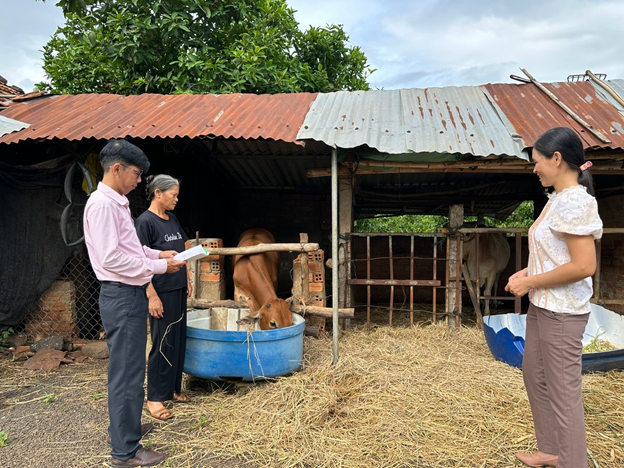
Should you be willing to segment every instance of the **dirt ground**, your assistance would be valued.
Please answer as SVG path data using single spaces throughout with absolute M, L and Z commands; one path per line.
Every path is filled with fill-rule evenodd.
M 23 368 L 23 361 L 11 362 L 10 356 L 0 354 L 0 430 L 7 434 L 9 440 L 7 446 L 0 446 L 0 466 L 4 468 L 79 468 L 109 466 L 110 450 L 106 440 L 106 431 L 108 423 L 106 390 L 107 360 L 88 359 L 81 363 L 66 365 L 52 371 L 30 371 Z M 241 460 L 230 460 L 216 457 L 208 453 L 180 453 L 176 448 L 187 436 L 192 421 L 187 418 L 175 418 L 165 422 L 156 421 L 145 413 L 143 422 L 153 422 L 156 428 L 142 440 L 145 446 L 168 452 L 172 457 L 160 466 L 244 468 L 254 467 Z
M 331 369 L 331 335 L 305 339 L 303 370 L 278 382 L 249 385 L 221 384 L 185 376 L 185 391 L 194 401 L 188 405 L 168 403 L 176 417 L 160 423 L 144 413 L 143 422 L 154 422 L 155 429 L 142 440 L 146 447 L 167 452 L 169 458 L 159 466 L 182 468 L 346 467 L 475 468 L 519 468 L 514 452 L 536 449 L 529 409 L 520 371 L 493 360 L 481 333 L 470 326 L 470 317 L 466 314 L 462 330 L 451 333 L 446 326 L 427 326 L 432 311 L 418 305 L 413 321 L 424 326 L 409 328 L 410 311 L 394 310 L 392 330 L 388 326 L 388 309 L 377 307 L 371 310 L 371 331 L 366 328 L 366 313 L 356 313 L 352 329 L 341 333 L 341 362 Z M 110 449 L 106 442 L 107 414 L 107 360 L 89 359 L 46 372 L 25 370 L 23 361 L 14 361 L 0 350 L 0 468 L 81 468 L 110 466 Z M 583 377 L 589 442 L 600 468 L 621 467 L 624 456 L 621 392 L 624 387 L 624 371 Z

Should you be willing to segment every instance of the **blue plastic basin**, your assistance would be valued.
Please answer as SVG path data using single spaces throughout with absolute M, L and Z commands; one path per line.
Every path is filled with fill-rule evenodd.
M 584 347 L 596 338 L 608 340 L 612 344 L 621 348 L 616 350 L 592 353 L 582 353 L 582 373 L 593 371 L 608 371 L 618 369 L 624 369 L 624 317 L 614 312 L 597 305 L 591 303 L 591 313 L 585 330 L 582 342 Z M 484 332 L 487 344 L 495 359 L 516 367 L 521 368 L 523 356 L 526 330 L 526 315 L 511 314 L 484 316 Z
M 236 331 L 210 329 L 210 310 L 196 310 L 187 313 L 187 337 L 184 372 L 190 375 L 211 380 L 234 380 L 251 381 L 276 377 L 288 374 L 296 370 L 301 366 L 303 358 L 303 338 L 305 322 L 301 316 L 293 313 L 293 324 L 289 327 L 272 330 Z

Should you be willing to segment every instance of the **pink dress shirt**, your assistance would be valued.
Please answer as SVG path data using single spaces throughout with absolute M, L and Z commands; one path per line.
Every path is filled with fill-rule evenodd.
M 167 259 L 158 259 L 160 251 L 141 245 L 137 235 L 129 207 L 128 199 L 100 181 L 96 190 L 90 196 L 87 202 L 84 213 L 84 227 L 85 239 L 91 263 L 97 278 L 101 281 L 116 281 L 135 286 L 142 286 L 151 281 L 153 275 L 165 273 L 167 268 Z

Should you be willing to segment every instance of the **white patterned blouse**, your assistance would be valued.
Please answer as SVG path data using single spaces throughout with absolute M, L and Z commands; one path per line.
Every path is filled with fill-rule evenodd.
M 602 222 L 598 214 L 596 199 L 588 193 L 584 186 L 576 185 L 565 189 L 558 193 L 554 192 L 549 195 L 549 200 L 542 212 L 529 231 L 529 251 L 528 272 L 529 276 L 550 271 L 570 261 L 571 257 L 565 239 L 565 234 L 585 236 L 591 235 L 595 239 L 600 239 L 602 235 Z M 590 299 L 593 294 L 592 279 L 588 278 L 563 286 L 547 288 L 537 288 L 529 291 L 529 300 L 534 305 L 557 313 L 584 314 L 590 312 Z

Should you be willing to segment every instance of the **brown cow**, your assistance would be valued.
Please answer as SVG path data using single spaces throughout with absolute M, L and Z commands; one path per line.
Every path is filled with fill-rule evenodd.
M 277 297 L 276 292 L 277 282 L 280 265 L 280 252 L 266 252 L 257 254 L 245 255 L 234 255 L 232 262 L 233 266 L 234 296 L 235 301 L 246 302 L 251 310 L 250 314 L 240 321 L 249 322 L 257 319 L 262 330 L 282 328 L 292 325 L 292 314 L 286 301 Z M 240 237 L 238 247 L 253 246 L 259 244 L 266 244 L 275 243 L 275 238 L 271 233 L 263 229 L 256 228 L 245 231 Z
M 510 257 L 510 247 L 504 235 L 500 233 L 483 233 L 479 235 L 479 256 L 478 260 L 479 270 L 479 289 L 485 285 L 483 295 L 485 298 L 485 310 L 484 315 L 489 315 L 489 299 L 486 299 L 491 296 L 492 288 L 494 288 L 494 295 L 497 295 L 497 291 L 499 279 L 502 272 L 508 264 Z M 463 243 L 463 260 L 465 260 L 470 277 L 476 277 L 477 256 L 476 253 L 476 234 L 471 233 Z

